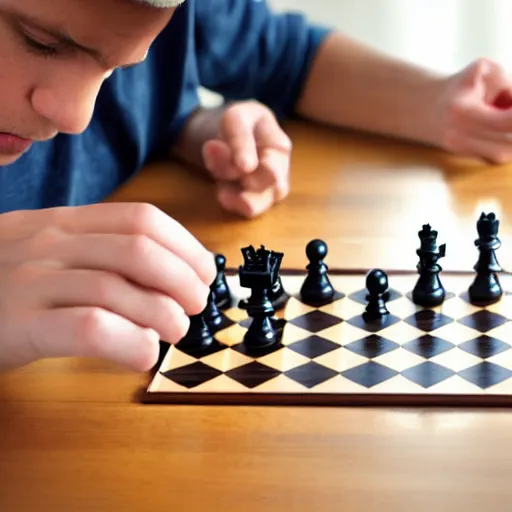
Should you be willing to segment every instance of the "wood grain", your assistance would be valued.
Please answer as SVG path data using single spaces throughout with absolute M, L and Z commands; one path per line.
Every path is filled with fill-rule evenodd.
M 506 449 L 512 441 L 512 417 L 506 412 L 463 412 L 351 409 L 308 410 L 267 408 L 212 408 L 175 407 L 167 409 L 113 404 L 5 403 L 0 409 L 2 436 L 0 466 L 0 506 L 7 512 L 41 511 L 108 512 L 112 511 L 171 510 L 187 511 L 208 510 L 253 512 L 264 510 L 379 511 L 392 512 L 447 510 L 479 511 L 483 510 L 508 511 L 512 461 Z
M 157 163 L 146 167 L 143 180 L 135 180 L 113 196 L 111 200 L 140 200 L 154 203 L 182 223 L 210 249 L 224 253 L 230 266 L 236 267 L 241 261 L 240 247 L 249 244 L 264 244 L 285 252 L 283 266 L 302 268 L 306 265 L 305 246 L 312 238 L 324 238 L 329 245 L 328 260 L 330 267 L 414 269 L 417 261 L 415 251 L 419 244 L 417 233 L 426 222 L 439 231 L 440 242 L 447 242 L 447 257 L 440 261 L 446 270 L 469 270 L 475 264 L 477 255 L 473 242 L 476 237 L 476 222 L 481 211 L 495 211 L 501 220 L 501 237 L 503 245 L 498 254 L 500 263 L 509 269 L 512 262 L 512 165 L 492 166 L 478 161 L 450 155 L 438 150 L 395 141 L 293 122 L 286 128 L 294 143 L 291 177 L 292 191 L 287 199 L 264 215 L 254 220 L 241 219 L 224 212 L 216 202 L 214 185 L 201 174 L 176 165 Z
M 258 510 L 380 511 L 509 510 L 512 461 L 506 448 L 512 443 L 512 416 L 505 410 L 392 409 L 145 406 L 133 402 L 133 395 L 148 377 L 126 373 L 104 362 L 66 359 L 39 363 L 0 377 L 0 508 L 1 512 L 56 511 L 227 510 L 250 512 Z M 170 163 L 154 163 L 110 200 L 151 201 L 183 223 L 211 249 L 224 252 L 233 266 L 238 264 L 241 245 L 262 243 L 285 251 L 286 266 L 305 266 L 304 245 L 310 238 L 322 237 L 330 244 L 329 262 L 332 267 L 415 267 L 418 230 L 423 222 L 431 222 L 449 245 L 445 268 L 466 269 L 474 265 L 474 222 L 481 209 L 494 209 L 501 217 L 503 246 L 498 255 L 504 266 L 511 265 L 511 166 L 487 166 L 430 149 L 293 122 L 287 127 L 294 141 L 291 197 L 259 220 L 245 221 L 223 213 L 216 203 L 212 184 L 198 174 Z

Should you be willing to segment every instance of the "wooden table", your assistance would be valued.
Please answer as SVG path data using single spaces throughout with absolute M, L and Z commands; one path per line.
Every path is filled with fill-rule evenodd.
M 104 362 L 67 359 L 41 362 L 0 377 L 0 511 L 36 511 L 225 511 L 287 510 L 355 511 L 508 510 L 510 498 L 512 415 L 507 411 L 365 408 L 169 407 L 139 405 L 132 395 L 146 383 L 146 376 L 130 374 Z M 490 166 L 411 145 L 295 123 L 287 126 L 295 144 L 291 197 L 258 220 L 245 221 L 222 212 L 213 199 L 211 183 L 199 175 L 167 163 L 154 163 L 111 200 L 151 201 L 182 222 L 212 250 L 223 252 L 232 266 L 239 265 L 241 245 L 262 243 L 285 252 L 285 266 L 302 268 L 306 264 L 304 246 L 311 238 L 324 238 L 329 244 L 328 264 L 332 267 L 415 268 L 417 233 L 423 223 L 430 222 L 449 246 L 444 268 L 469 269 L 475 262 L 475 222 L 481 210 L 493 210 L 500 215 L 503 246 L 499 253 L 501 264 L 508 269 L 512 260 L 512 166 Z

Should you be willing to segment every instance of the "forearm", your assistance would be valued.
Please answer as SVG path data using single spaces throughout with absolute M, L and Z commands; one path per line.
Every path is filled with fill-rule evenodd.
M 433 105 L 438 101 L 443 78 L 431 72 L 373 50 L 340 34 L 334 34 L 329 37 L 320 48 L 296 110 L 297 115 L 338 126 L 343 126 L 431 143 L 438 144 L 441 120 L 437 118 Z

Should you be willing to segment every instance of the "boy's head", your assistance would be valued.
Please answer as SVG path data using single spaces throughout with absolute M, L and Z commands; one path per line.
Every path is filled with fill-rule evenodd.
M 46 140 L 60 133 L 76 134 L 85 130 L 90 121 L 98 92 L 103 82 L 115 69 L 136 64 L 144 59 L 151 44 L 170 20 L 175 10 L 184 0 L 0 0 L 0 166 L 12 163 L 22 155 L 34 141 Z

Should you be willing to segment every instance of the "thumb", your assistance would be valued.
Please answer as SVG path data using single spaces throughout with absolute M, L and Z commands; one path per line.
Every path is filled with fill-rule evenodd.
M 208 170 L 216 180 L 231 181 L 239 179 L 242 173 L 238 167 L 234 165 L 232 155 L 231 149 L 227 143 L 221 140 L 213 139 L 208 141 L 203 145 L 202 152 L 204 164 Z

